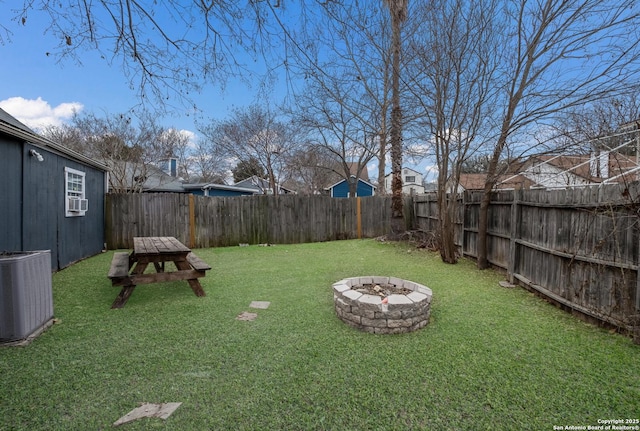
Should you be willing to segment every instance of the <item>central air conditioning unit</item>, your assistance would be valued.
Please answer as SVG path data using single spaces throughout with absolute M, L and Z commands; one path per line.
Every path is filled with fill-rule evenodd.
M 34 336 L 51 323 L 53 316 L 53 307 L 51 261 L 50 250 L 44 251 L 6 252 L 0 252 L 0 343 L 10 342 L 27 339 Z
M 86 199 L 82 199 L 75 197 L 71 197 L 73 198 L 69 198 L 69 211 L 76 212 L 86 212 L 88 209 L 88 200 Z

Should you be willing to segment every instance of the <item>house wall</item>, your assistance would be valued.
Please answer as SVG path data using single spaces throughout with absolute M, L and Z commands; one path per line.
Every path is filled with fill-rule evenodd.
M 0 252 L 5 251 L 10 251 L 21 250 L 22 214 L 21 206 L 22 194 L 22 147 L 0 133 L 0 183 L 2 187 L 0 194 L 2 196 L 0 208 L 0 220 L 2 220 L 2 228 L 0 228 Z
M 546 164 L 540 164 L 526 169 L 521 175 L 531 180 L 535 183 L 545 187 L 553 188 L 558 187 L 577 186 L 590 184 L 588 181 L 570 172 L 564 172 L 557 167 Z
M 412 183 L 410 184 L 403 184 L 403 194 L 410 195 L 418 194 L 422 194 L 426 192 L 425 191 L 424 187 L 420 184 L 416 183 Z
M 231 190 L 215 189 L 209 189 L 208 196 L 214 197 L 215 196 L 219 197 L 238 196 L 254 195 L 254 193 L 249 192 L 235 191 Z
M 104 205 L 105 199 L 105 173 L 101 170 L 62 158 L 58 158 L 58 165 L 56 174 L 59 187 L 62 198 L 58 200 L 57 213 L 59 220 L 58 228 L 59 232 L 58 241 L 58 263 L 61 268 L 81 259 L 98 254 L 103 250 L 105 241 L 105 209 Z M 65 217 L 64 192 L 64 167 L 71 168 L 85 172 L 86 189 L 85 196 L 89 204 L 88 210 L 84 217 Z
M 59 270 L 80 259 L 100 253 L 104 244 L 104 202 L 105 172 L 70 159 L 66 156 L 2 135 L 0 139 L 0 179 L 4 180 L 3 197 L 0 207 L 0 215 L 4 225 L 0 232 L 0 251 L 50 250 L 52 269 Z M 89 203 L 89 208 L 84 217 L 65 217 L 65 166 L 85 173 L 85 196 Z M 30 149 L 34 149 L 44 157 L 41 163 L 28 154 Z
M 349 197 L 349 184 L 344 180 L 339 183 L 333 186 L 331 196 L 338 198 L 344 198 Z M 369 185 L 360 180 L 359 180 L 356 192 L 358 197 L 365 197 L 373 195 L 373 188 Z
M 415 170 L 407 168 L 402 168 L 402 178 L 403 186 L 402 188 L 403 194 L 409 195 L 414 194 L 421 194 L 426 192 L 423 185 L 423 175 Z M 391 181 L 392 183 L 392 174 L 385 175 L 385 191 L 390 194 L 392 190 Z M 409 176 L 415 177 L 415 182 L 409 182 L 405 179 Z

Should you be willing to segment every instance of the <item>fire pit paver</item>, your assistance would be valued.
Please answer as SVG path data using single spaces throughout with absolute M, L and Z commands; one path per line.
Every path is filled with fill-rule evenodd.
M 345 323 L 358 329 L 371 333 L 386 334 L 411 332 L 424 327 L 429 323 L 432 290 L 423 285 L 394 277 L 366 276 L 346 278 L 333 284 L 334 298 L 334 304 L 337 316 Z M 403 288 L 408 294 L 384 293 L 391 291 L 396 291 Z M 363 286 L 373 286 L 372 293 L 361 293 L 370 291 Z

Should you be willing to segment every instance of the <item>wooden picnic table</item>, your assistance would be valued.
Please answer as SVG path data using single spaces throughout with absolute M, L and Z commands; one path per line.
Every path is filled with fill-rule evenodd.
M 134 237 L 134 248 L 131 253 L 123 252 L 114 253 L 108 276 L 111 280 L 113 286 L 122 286 L 121 291 L 113 303 L 111 308 L 123 308 L 137 285 L 180 280 L 186 280 L 197 297 L 206 296 L 198 279 L 206 276 L 206 271 L 212 268 L 208 264 L 196 256 L 189 248 L 173 237 Z M 177 270 L 165 272 L 165 262 L 173 262 Z M 144 273 L 150 263 L 154 266 L 155 272 Z

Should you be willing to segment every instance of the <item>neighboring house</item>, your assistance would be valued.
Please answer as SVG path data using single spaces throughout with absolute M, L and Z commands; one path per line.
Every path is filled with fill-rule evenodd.
M 349 185 L 345 179 L 343 179 L 338 182 L 325 189 L 325 190 L 329 192 L 331 197 L 344 198 L 351 197 L 349 190 Z M 360 197 L 373 196 L 375 193 L 376 187 L 372 184 L 365 180 L 359 178 L 356 189 L 356 197 Z M 351 181 L 355 181 L 356 178 L 354 174 L 350 178 Z
M 155 165 L 166 174 L 177 179 L 178 175 L 178 162 L 177 158 L 167 158 L 159 160 Z
M 501 175 L 494 189 L 506 190 L 521 189 L 529 189 L 535 187 L 536 183 L 521 175 L 508 174 L 510 175 Z M 479 173 L 481 174 L 461 174 L 457 190 L 458 193 L 466 191 L 484 190 L 486 178 L 486 174 Z M 448 186 L 448 190 L 452 189 Z
M 604 182 L 611 183 L 619 183 L 637 181 L 639 177 L 635 169 L 639 166 L 636 161 L 630 157 L 617 152 L 602 152 L 598 154 L 570 155 L 548 155 L 531 157 L 517 166 L 517 173 L 536 183 L 539 187 L 556 188 L 575 187 L 600 184 Z
M 191 193 L 195 195 L 216 197 L 252 195 L 259 194 L 259 191 L 254 188 L 246 188 L 233 185 L 228 185 L 209 183 L 201 183 L 199 184 L 183 184 L 183 187 L 186 192 Z
M 267 179 L 264 179 L 254 175 L 254 176 L 238 182 L 233 185 L 240 188 L 253 189 L 257 191 L 256 195 L 257 194 L 274 194 Z M 280 185 L 276 183 L 277 193 L 280 194 L 295 194 L 295 192 Z
M 101 252 L 104 246 L 104 228 L 105 224 L 104 203 L 107 180 L 107 167 L 101 164 L 38 135 L 5 111 L 0 109 L 0 180 L 3 185 L 0 216 L 4 226 L 0 230 L 0 251 L 14 252 L 21 251 L 50 250 L 52 270 L 64 268 L 74 262 Z
M 164 192 L 185 193 L 181 180 L 164 172 L 162 169 L 149 163 L 145 164 L 123 161 L 112 161 L 108 160 L 103 162 L 110 168 L 109 193 L 115 193 L 148 192 Z
M 606 183 L 624 183 L 638 180 L 638 165 L 633 158 L 616 152 L 603 152 L 599 154 L 571 155 L 554 155 L 533 156 L 523 161 L 516 161 L 510 165 L 508 174 L 502 175 L 498 179 L 495 189 L 565 188 L 576 187 L 581 187 Z M 480 190 L 484 189 L 486 174 L 461 174 L 458 192 L 469 190 Z
M 423 184 L 423 175 L 419 172 L 413 169 L 404 167 L 401 172 L 402 178 L 402 190 L 403 194 L 412 195 L 425 193 L 425 188 Z M 392 190 L 392 173 L 390 173 L 385 176 L 385 190 L 390 194 Z

